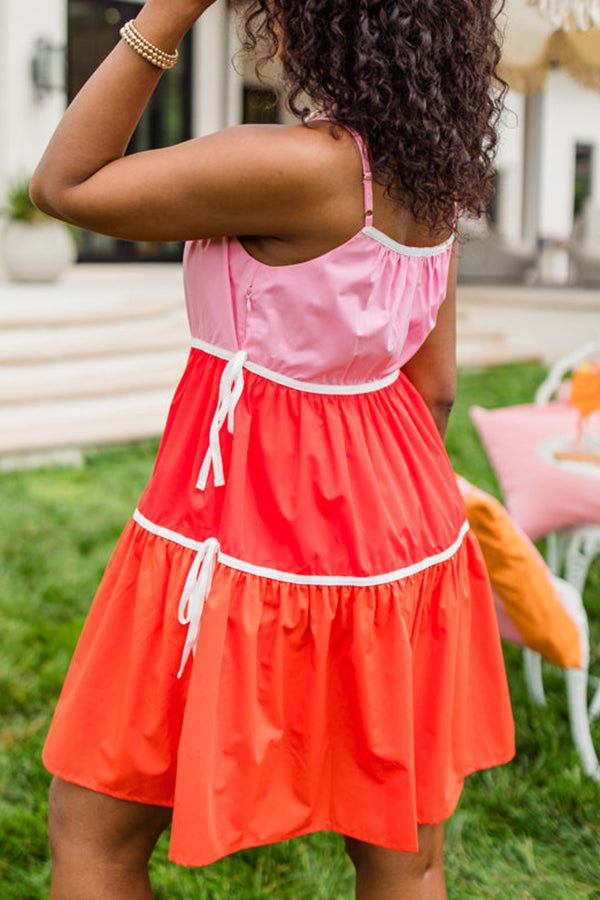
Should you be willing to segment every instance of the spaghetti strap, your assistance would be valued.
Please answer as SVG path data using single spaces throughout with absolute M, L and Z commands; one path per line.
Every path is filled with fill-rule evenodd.
M 364 222 L 364 227 L 371 227 L 373 224 L 373 202 L 372 175 L 367 151 L 363 140 L 359 133 L 353 128 L 347 124 L 336 123 L 345 129 L 354 139 L 358 147 L 361 156 L 362 166 L 363 196 Z M 313 121 L 321 120 L 330 121 L 329 117 L 317 115 L 317 116 L 308 117 Z
M 373 202 L 372 175 L 367 151 L 363 140 L 359 133 L 351 127 L 345 124 L 342 126 L 349 132 L 356 142 L 361 155 L 362 165 L 364 220 L 365 227 L 369 227 L 373 225 Z

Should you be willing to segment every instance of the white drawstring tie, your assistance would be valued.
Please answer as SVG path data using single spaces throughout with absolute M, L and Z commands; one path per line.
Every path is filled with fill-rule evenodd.
M 228 432 L 233 435 L 234 421 L 234 411 L 243 389 L 243 368 L 247 358 L 247 351 L 238 351 L 229 361 L 223 371 L 220 382 L 218 404 L 210 427 L 209 446 L 201 467 L 196 485 L 197 490 L 205 490 L 211 465 L 213 469 L 214 486 L 221 486 L 225 484 L 223 465 L 220 447 L 220 431 L 226 419 L 228 423 Z
M 178 619 L 181 624 L 189 626 L 183 650 L 180 668 L 177 678 L 181 678 L 190 654 L 195 655 L 196 645 L 203 608 L 211 586 L 215 566 L 219 550 L 219 544 L 216 538 L 210 538 L 203 542 L 198 551 L 188 574 L 179 604 Z

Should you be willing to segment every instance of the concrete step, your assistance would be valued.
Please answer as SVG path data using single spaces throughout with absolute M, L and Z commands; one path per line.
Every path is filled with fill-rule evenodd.
M 190 342 L 184 303 L 180 266 L 104 266 L 82 265 L 73 267 L 66 279 L 54 285 L 0 284 L 0 463 L 26 464 L 37 460 L 70 458 L 71 448 L 109 442 L 158 436 L 162 431 L 169 403 L 185 364 Z
M 0 329 L 17 328 L 72 326 L 80 324 L 104 323 L 151 318 L 172 312 L 182 307 L 183 297 L 174 292 L 166 296 L 148 296 L 131 294 L 120 291 L 108 292 L 97 289 L 90 289 L 84 292 L 64 291 L 54 296 L 32 291 L 31 287 L 15 290 L 14 285 L 9 295 L 0 297 Z
M 537 345 L 521 337 L 515 340 L 509 330 L 489 330 L 477 323 L 472 321 L 464 309 L 460 320 L 457 324 L 457 363 L 460 368 L 484 368 L 496 365 L 541 360 L 542 355 Z
M 542 354 L 537 350 L 533 349 L 529 351 L 525 349 L 506 347 L 492 356 L 489 351 L 480 346 L 464 347 L 458 346 L 457 351 L 457 362 L 459 369 L 475 368 L 479 369 L 488 368 L 499 365 L 542 361 Z
M 459 286 L 458 307 L 465 315 L 461 321 L 469 331 L 501 330 L 507 334 L 507 343 L 512 355 L 517 354 L 520 359 L 534 358 L 547 365 L 591 340 L 600 339 L 600 290 L 583 290 L 570 287 L 554 288 L 515 286 Z M 496 363 L 492 358 L 486 365 Z
M 0 406 L 0 455 L 26 453 L 41 449 L 47 450 L 64 447 L 73 447 L 158 436 L 163 430 L 167 412 L 175 386 L 170 390 L 148 390 L 108 397 L 93 397 L 56 402 L 34 403 Z
M 0 404 L 17 404 L 41 401 L 120 394 L 160 388 L 173 388 L 182 374 L 189 349 L 185 348 L 180 349 L 138 353 L 124 356 L 103 356 L 26 364 L 0 365 Z
M 60 327 L 43 327 L 37 324 L 10 328 L 0 333 L 0 359 L 5 364 L 37 364 L 42 361 L 85 358 L 92 356 L 108 356 L 180 348 L 189 345 L 189 334 L 185 310 L 180 308 L 161 315 L 135 320 L 80 324 L 66 324 Z
M 169 404 L 186 362 L 190 341 L 185 309 L 180 266 L 130 265 L 124 266 L 75 265 L 62 282 L 52 285 L 37 285 L 0 283 L 0 467 L 68 459 L 82 446 L 159 436 L 163 428 Z
M 477 342 L 486 343 L 491 346 L 501 346 L 505 344 L 507 337 L 505 333 L 501 331 L 476 330 L 468 326 L 464 326 L 457 328 L 457 341 L 461 341 L 465 343 L 473 343 Z

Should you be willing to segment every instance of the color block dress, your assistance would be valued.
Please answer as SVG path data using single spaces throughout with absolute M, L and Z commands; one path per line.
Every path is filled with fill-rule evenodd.
M 362 140 L 353 132 L 363 158 L 365 226 L 344 244 L 308 262 L 275 268 L 256 261 L 236 238 L 188 242 L 184 252 L 184 278 L 192 341 L 188 363 L 173 399 L 153 474 L 111 558 L 72 661 L 44 751 L 45 766 L 60 778 L 116 797 L 174 807 L 170 857 L 183 865 L 204 865 L 236 850 L 325 829 L 398 850 L 417 850 L 417 824 L 443 821 L 453 812 L 467 773 L 510 760 L 514 750 L 511 712 L 492 601 L 481 554 L 468 526 L 452 469 L 428 408 L 400 369 L 432 331 L 446 288 L 452 242 L 424 249 L 401 246 L 372 226 L 372 180 Z

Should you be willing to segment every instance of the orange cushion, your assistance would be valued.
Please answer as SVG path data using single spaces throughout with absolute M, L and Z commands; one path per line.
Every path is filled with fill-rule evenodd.
M 579 667 L 582 662 L 582 644 L 579 629 L 563 605 L 547 565 L 531 541 L 512 519 L 497 499 L 475 487 L 462 478 L 456 477 L 464 499 L 469 523 L 480 544 L 492 585 L 512 623 L 521 637 L 524 644 L 554 663 L 564 667 Z

